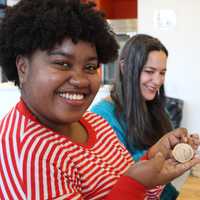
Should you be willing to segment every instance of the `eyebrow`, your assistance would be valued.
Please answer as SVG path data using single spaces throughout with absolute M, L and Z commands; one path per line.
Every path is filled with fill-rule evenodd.
M 49 56 L 58 55 L 71 59 L 75 58 L 74 57 L 73 54 L 66 53 L 62 51 L 56 50 L 51 50 L 53 51 L 49 50 L 51 51 L 47 51 L 47 55 Z M 88 57 L 88 61 L 98 61 L 98 60 L 97 56 L 90 56 L 92 57 Z
M 143 69 L 147 68 L 153 70 L 157 70 L 157 69 L 151 66 L 144 66 Z M 161 70 L 163 71 L 167 71 L 166 67 L 165 69 Z

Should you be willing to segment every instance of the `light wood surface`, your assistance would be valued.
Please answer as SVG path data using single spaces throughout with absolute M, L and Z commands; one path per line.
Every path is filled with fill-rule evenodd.
M 186 181 L 182 187 L 180 191 L 180 193 L 177 200 L 200 200 L 200 178 L 195 177 L 191 176 L 189 176 Z

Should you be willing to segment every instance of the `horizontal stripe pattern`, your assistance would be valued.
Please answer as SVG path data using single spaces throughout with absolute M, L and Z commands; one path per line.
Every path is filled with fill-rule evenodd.
M 101 199 L 107 195 L 119 178 L 133 162 L 132 158 L 118 140 L 112 129 L 104 119 L 94 113 L 88 112 L 84 114 L 82 120 L 85 127 L 89 132 L 89 137 L 94 133 L 94 141 L 88 146 L 79 145 L 72 142 L 67 138 L 46 128 L 42 125 L 26 116 L 16 106 L 0 123 L 0 199 L 12 200 L 17 199 L 43 200 L 44 199 Z

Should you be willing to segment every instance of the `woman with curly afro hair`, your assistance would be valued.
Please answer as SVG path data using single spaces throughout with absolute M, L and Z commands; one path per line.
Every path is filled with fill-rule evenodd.
M 116 59 L 118 52 L 118 46 L 114 35 L 102 13 L 95 8 L 93 3 L 82 3 L 78 0 L 21 0 L 15 6 L 7 8 L 5 16 L 2 21 L 0 28 L 0 64 L 7 79 L 13 82 L 20 88 L 21 99 L 0 122 L 0 199 L 12 200 L 17 199 L 41 200 L 46 199 L 83 199 L 87 200 L 96 199 L 113 199 L 140 200 L 144 199 L 145 187 L 152 187 L 156 185 L 165 184 L 200 161 L 195 158 L 186 164 L 180 164 L 167 162 L 170 149 L 186 135 L 186 130 L 171 133 L 154 145 L 149 153 L 142 158 L 144 161 L 135 164 L 125 147 L 120 143 L 108 122 L 99 116 L 87 110 L 94 98 L 100 86 L 100 79 L 98 73 L 98 69 L 101 63 L 107 63 Z

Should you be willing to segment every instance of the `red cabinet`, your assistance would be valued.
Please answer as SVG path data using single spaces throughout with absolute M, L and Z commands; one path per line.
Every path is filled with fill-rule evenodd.
M 137 0 L 92 0 L 98 5 L 96 6 L 105 12 L 108 19 L 126 19 L 137 18 Z M 83 2 L 87 2 L 89 0 L 82 0 Z

